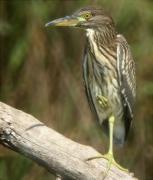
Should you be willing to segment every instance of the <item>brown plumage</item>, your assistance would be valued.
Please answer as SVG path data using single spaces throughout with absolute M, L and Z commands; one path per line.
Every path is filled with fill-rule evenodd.
M 93 7 L 86 7 L 76 11 L 73 15 L 69 16 L 52 21 L 46 24 L 46 26 L 52 25 L 59 26 L 66 26 L 79 27 L 85 29 L 87 38 L 87 41 L 85 49 L 83 67 L 83 74 L 85 85 L 86 92 L 89 103 L 92 111 L 96 116 L 100 125 L 106 133 L 110 135 L 110 144 L 108 153 L 105 158 L 109 159 L 110 163 L 117 164 L 113 157 L 113 140 L 118 144 L 123 144 L 127 136 L 133 116 L 133 112 L 136 93 L 135 67 L 133 59 L 131 53 L 130 48 L 128 44 L 123 36 L 117 33 L 115 25 L 113 19 L 106 13 L 102 9 Z
M 86 92 L 92 111 L 93 110 L 105 132 L 109 133 L 108 122 L 109 117 L 113 114 L 115 116 L 114 133 L 114 141 L 118 144 L 123 144 L 127 136 L 133 116 L 133 112 L 135 97 L 135 68 L 130 49 L 124 37 L 116 33 L 115 26 L 113 20 L 102 11 L 104 10 L 96 9 L 92 10 L 88 10 L 97 17 L 92 19 L 92 24 L 89 19 L 86 31 L 87 31 L 87 45 L 85 50 L 84 63 L 83 67 Z M 97 96 L 102 96 L 106 97 L 109 103 L 108 108 L 101 108 L 101 106 L 97 100 Z M 80 12 L 84 12 L 83 8 Z M 86 7 L 85 11 L 87 11 Z

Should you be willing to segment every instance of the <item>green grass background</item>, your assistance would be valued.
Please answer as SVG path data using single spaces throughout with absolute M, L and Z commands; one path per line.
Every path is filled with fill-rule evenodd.
M 116 23 L 118 32 L 124 34 L 130 45 L 136 63 L 137 81 L 137 100 L 135 116 L 130 134 L 127 142 L 123 148 L 115 148 L 115 158 L 124 166 L 131 170 L 138 177 L 142 180 L 153 180 L 153 1 L 151 0 L 53 0 L 0 0 L 0 101 L 4 102 L 10 105 L 33 115 L 44 122 L 47 125 L 55 129 L 66 136 L 78 142 L 92 146 L 104 154 L 107 150 L 108 146 L 108 140 L 101 132 L 100 128 L 96 126 L 95 121 L 91 115 L 85 96 L 82 77 L 82 70 L 81 66 L 85 41 L 85 32 L 79 29 L 63 28 L 44 28 L 45 23 L 56 18 L 70 14 L 81 7 L 89 5 L 98 5 L 109 11 Z M 0 180 L 55 180 L 54 176 L 50 174 L 43 168 L 28 159 L 6 149 L 0 145 Z

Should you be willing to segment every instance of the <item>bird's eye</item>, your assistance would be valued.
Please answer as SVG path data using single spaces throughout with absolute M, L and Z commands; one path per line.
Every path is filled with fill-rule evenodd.
M 88 19 L 92 17 L 91 13 L 87 13 L 83 15 L 84 18 L 88 20 Z

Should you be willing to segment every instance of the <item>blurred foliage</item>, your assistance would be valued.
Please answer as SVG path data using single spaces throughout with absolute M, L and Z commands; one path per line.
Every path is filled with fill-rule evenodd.
M 18 180 L 22 179 L 26 174 L 29 170 L 31 166 L 31 161 L 23 157 L 19 156 L 7 156 L 7 155 L 3 157 L 0 160 L 0 179 L 9 180 L 9 179 Z
M 130 135 L 128 141 L 123 148 L 115 148 L 116 159 L 123 165 L 131 170 L 139 178 L 145 180 L 153 180 L 153 80 L 153 0 L 53 0 L 0 0 L 0 96 L 0 100 L 15 107 L 23 110 L 34 115 L 45 123 L 68 137 L 81 143 L 91 145 L 103 153 L 107 151 L 108 139 L 102 134 L 100 129 L 96 124 L 92 117 L 85 97 L 82 79 L 82 70 L 81 66 L 85 40 L 85 34 L 82 30 L 67 28 L 44 28 L 45 23 L 55 18 L 70 14 L 82 6 L 93 5 L 101 6 L 110 12 L 116 23 L 118 31 L 124 35 L 130 44 L 136 64 L 137 72 L 137 101 L 135 117 Z M 41 180 L 56 179 L 51 174 L 26 158 L 0 147 L 0 180 Z

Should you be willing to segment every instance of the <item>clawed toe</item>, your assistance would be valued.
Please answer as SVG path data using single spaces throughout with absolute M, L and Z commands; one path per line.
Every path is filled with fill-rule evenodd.
M 96 156 L 88 158 L 88 159 L 85 160 L 88 161 L 89 161 L 100 158 L 104 158 L 104 159 L 108 160 L 108 162 L 107 169 L 106 169 L 104 177 L 106 177 L 111 167 L 111 165 L 113 165 L 119 169 L 125 172 L 129 172 L 128 169 L 126 169 L 119 165 L 115 160 L 113 156 L 113 154 L 109 153 L 108 153 L 104 155 L 100 154 Z

